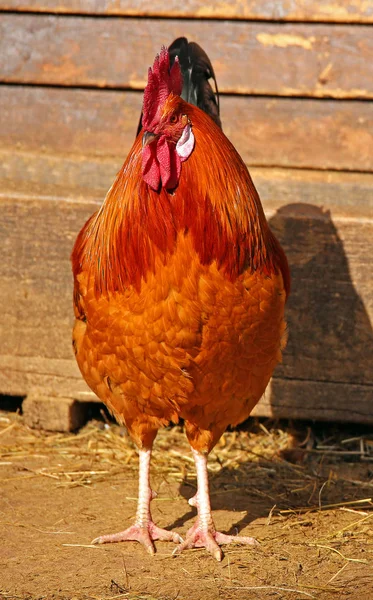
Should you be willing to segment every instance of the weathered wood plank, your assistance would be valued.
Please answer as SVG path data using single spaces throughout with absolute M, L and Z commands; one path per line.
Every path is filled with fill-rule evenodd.
M 301 380 L 283 379 L 275 377 L 271 380 L 264 396 L 252 412 L 252 416 L 268 417 L 278 419 L 311 420 L 373 424 L 373 391 L 371 386 Z
M 44 154 L 24 152 L 0 151 L 0 179 L 3 185 L 0 195 L 19 198 L 25 197 L 31 199 L 63 197 L 66 201 L 101 203 L 124 159 L 123 157 L 114 158 L 63 156 L 56 154 Z M 289 204 L 300 201 L 322 208 L 327 206 L 332 214 L 336 213 L 342 218 L 358 219 L 373 218 L 373 175 L 363 173 L 329 172 L 310 170 L 298 170 L 275 168 L 250 167 L 250 172 L 264 205 L 270 210 L 275 200 L 275 206 Z
M 3 14 L 0 19 L 0 55 L 8 57 L 0 65 L 0 81 L 14 83 L 50 84 L 68 86 L 93 86 L 107 88 L 143 89 L 146 83 L 147 69 L 163 44 L 170 44 L 175 37 L 182 35 L 201 43 L 212 59 L 220 90 L 227 93 L 348 98 L 373 98 L 373 35 L 369 26 L 308 25 L 224 22 L 162 20 L 155 23 L 150 19 L 117 19 Z
M 253 98 L 254 97 L 222 97 L 222 116 L 225 132 L 249 165 L 366 171 L 373 171 L 373 102 L 348 101 Z M 21 86 L 0 86 L 0 148 L 105 157 L 111 156 L 124 157 L 132 144 L 143 95 L 135 92 L 128 92 L 57 89 Z
M 373 332 L 373 296 L 372 292 L 373 270 L 368 249 L 373 233 L 373 175 L 312 173 L 263 169 L 254 169 L 253 175 L 260 191 L 271 224 L 287 250 L 293 277 L 293 288 L 287 311 L 290 335 L 283 365 L 279 369 L 259 414 L 268 414 L 268 401 L 275 416 L 372 422 L 373 392 Z M 77 371 L 70 344 L 72 317 L 69 256 L 75 235 L 86 219 L 100 205 L 97 200 L 75 200 L 72 189 L 68 200 L 53 194 L 52 181 L 45 197 L 40 195 L 40 185 L 33 191 L 33 183 L 28 184 L 29 195 L 7 189 L 7 182 L 2 182 L 0 200 L 0 234 L 5 252 L 0 265 L 0 303 L 3 309 L 0 319 L 0 392 L 24 395 L 36 388 L 48 394 L 70 396 L 81 399 L 94 399 Z M 330 214 L 320 206 L 334 198 Z M 85 195 L 93 198 L 98 191 L 89 192 L 86 186 Z M 84 191 L 81 187 L 77 192 L 78 197 Z M 50 157 L 46 157 L 47 164 L 52 165 Z M 60 176 L 64 171 L 63 163 L 60 167 Z M 358 214 L 354 208 L 354 200 L 358 206 Z
M 139 0 L 135 3 L 131 0 L 64 0 L 20 0 L 1 0 L 0 9 L 37 12 L 109 15 L 180 17 L 185 18 L 249 19 L 285 21 L 322 21 L 355 23 L 364 22 L 373 22 L 373 4 L 372 0 L 307 0 L 294 0 L 290 3 L 286 0 L 238 0 L 231 2 L 221 0 L 206 2 L 202 0 L 190 0 L 183 2 L 176 0 L 170 0 L 166 3 L 162 0 Z
M 367 249 L 373 236 L 373 219 L 333 214 L 326 208 L 304 203 L 301 197 L 298 201 L 281 207 L 269 219 L 270 225 L 283 245 L 291 267 L 293 286 L 287 308 L 287 316 L 289 323 L 289 338 L 284 361 L 277 371 L 278 375 L 291 379 L 302 379 L 327 382 L 373 384 L 373 300 L 372 296 L 373 266 Z M 357 363 L 359 367 L 359 380 L 355 379 Z
M 36 388 L 44 394 L 74 396 L 75 392 L 88 391 L 74 362 L 71 344 L 72 309 L 71 296 L 72 277 L 70 270 L 69 258 L 76 234 L 87 215 L 97 209 L 98 204 L 65 201 L 63 197 L 51 195 L 41 200 L 36 196 L 6 194 L 2 185 L 0 229 L 0 237 L 5 254 L 0 266 L 0 304 L 3 310 L 0 322 L 1 355 L 0 362 L 0 388 L 7 394 L 25 395 Z
M 84 424 L 87 419 L 87 412 L 84 405 L 76 400 L 71 398 L 44 396 L 39 393 L 35 393 L 28 396 L 22 403 L 22 410 L 25 424 L 33 428 L 54 431 L 70 432 L 79 428 Z

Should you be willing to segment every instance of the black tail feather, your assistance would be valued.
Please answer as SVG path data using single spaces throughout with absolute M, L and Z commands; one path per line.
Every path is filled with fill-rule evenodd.
M 184 36 L 175 40 L 169 48 L 170 59 L 171 67 L 177 55 L 178 56 L 183 77 L 183 85 L 182 96 L 184 100 L 197 106 L 203 110 L 221 127 L 221 123 L 219 115 L 219 98 L 217 84 L 213 67 L 210 60 L 204 50 L 196 42 L 189 42 Z M 214 92 L 208 80 L 213 78 L 216 92 Z
M 179 37 L 169 46 L 170 66 L 174 63 L 176 56 L 178 56 L 183 78 L 183 87 L 181 96 L 186 101 L 197 106 L 208 114 L 220 128 L 222 127 L 219 114 L 220 110 L 218 89 L 214 71 L 210 60 L 202 48 L 196 42 L 190 42 L 184 37 Z M 141 113 L 137 134 L 141 131 L 142 125 L 142 115 Z M 209 79 L 213 79 L 215 88 L 215 93 L 209 83 Z

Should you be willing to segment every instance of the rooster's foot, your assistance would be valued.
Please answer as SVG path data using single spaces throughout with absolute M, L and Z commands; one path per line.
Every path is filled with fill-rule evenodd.
M 257 545 L 258 543 L 253 537 L 229 535 L 216 531 L 214 527 L 204 528 L 201 525 L 198 520 L 187 533 L 185 541 L 178 545 L 178 546 L 173 553 L 175 555 L 181 553 L 184 549 L 199 548 L 204 547 L 216 560 L 221 561 L 223 557 L 223 554 L 220 545 L 232 543 L 250 545 Z
M 160 528 L 150 521 L 144 525 L 136 524 L 132 525 L 127 529 L 118 533 L 105 535 L 95 538 L 92 542 L 92 544 L 100 544 L 127 541 L 138 541 L 144 546 L 150 555 L 154 555 L 155 549 L 153 542 L 156 540 L 167 541 L 171 541 L 178 544 L 183 543 L 183 540 L 177 533 Z

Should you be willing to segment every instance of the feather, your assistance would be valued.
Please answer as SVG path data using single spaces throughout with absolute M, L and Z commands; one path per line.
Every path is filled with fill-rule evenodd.
M 203 49 L 196 42 L 190 42 L 184 37 L 180 37 L 175 40 L 168 49 L 170 56 L 170 64 L 172 65 L 176 57 L 178 57 L 183 78 L 182 98 L 189 103 L 197 106 L 209 115 L 221 129 L 219 99 L 217 84 L 213 67 L 209 58 Z M 215 86 L 216 92 L 215 94 L 209 82 L 209 79 L 213 79 Z
M 141 280 L 146 281 L 150 273 L 155 272 L 157 259 L 165 263 L 177 249 L 178 235 L 182 232 L 189 232 L 193 240 L 193 245 L 202 265 L 207 266 L 214 261 L 232 283 L 246 271 L 258 271 L 265 276 L 281 271 L 287 295 L 289 293 L 290 281 L 286 259 L 281 247 L 269 228 L 256 190 L 244 163 L 222 130 L 200 109 L 184 102 L 179 96 L 171 95 L 164 108 L 168 111 L 175 110 L 186 114 L 191 121 L 196 143 L 193 153 L 183 164 L 183 175 L 175 192 L 171 195 L 163 188 L 159 191 L 152 190 L 141 177 L 141 138 L 137 138 L 102 207 L 100 217 L 92 221 L 83 238 L 76 246 L 74 253 L 75 276 L 79 270 L 85 256 L 85 268 L 93 268 L 96 290 L 123 293 L 128 286 L 140 287 Z M 98 265 L 97 256 L 101 259 Z

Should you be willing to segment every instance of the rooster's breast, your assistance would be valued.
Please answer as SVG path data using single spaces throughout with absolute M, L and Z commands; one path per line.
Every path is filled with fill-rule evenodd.
M 285 328 L 283 317 L 285 298 L 281 274 L 265 275 L 258 272 L 245 273 L 233 282 L 214 264 L 202 265 L 189 236 L 180 235 L 174 252 L 165 263 L 159 259 L 153 272 L 148 274 L 139 292 L 130 287 L 123 293 L 116 292 L 96 297 L 94 283 L 83 270 L 77 278 L 79 311 L 74 331 L 74 345 L 79 366 L 88 384 L 129 429 L 139 428 L 139 423 L 150 422 L 154 428 L 180 417 L 197 422 L 198 427 L 207 428 L 215 421 L 219 421 L 223 429 L 229 424 L 235 424 L 246 418 L 264 391 L 276 363 L 280 360 Z

